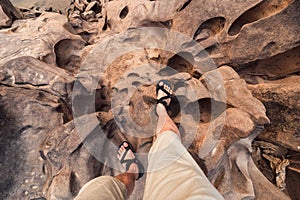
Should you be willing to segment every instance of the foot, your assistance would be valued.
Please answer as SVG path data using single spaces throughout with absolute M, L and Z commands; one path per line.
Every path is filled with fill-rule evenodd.
M 123 167 L 125 168 L 127 173 L 131 173 L 135 174 L 135 179 L 137 180 L 141 177 L 143 176 L 143 167 L 141 163 L 137 160 L 134 154 L 133 149 L 130 143 L 125 141 L 120 145 L 120 146 L 118 150 L 118 158 L 120 161 Z
M 156 111 L 158 114 L 162 112 L 160 111 L 164 111 L 169 109 L 169 106 L 171 101 L 172 93 L 173 93 L 171 84 L 167 81 L 165 80 L 161 80 L 157 85 L 156 89 L 157 97 L 157 106 Z

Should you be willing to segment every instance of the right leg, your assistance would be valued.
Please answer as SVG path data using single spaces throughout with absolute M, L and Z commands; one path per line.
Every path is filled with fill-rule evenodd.
M 158 121 L 156 138 L 150 150 L 148 157 L 149 162 L 145 188 L 144 199 L 150 200 L 155 199 L 223 199 L 219 192 L 213 187 L 197 164 L 181 143 L 180 134 L 176 125 L 168 115 L 165 106 L 160 103 L 157 106 Z M 166 95 L 162 90 L 157 93 L 158 99 Z M 170 99 L 166 99 L 167 106 L 170 102 Z M 164 89 L 168 91 L 168 87 Z
M 158 120 L 157 125 L 156 134 L 154 138 L 154 139 L 159 136 L 162 132 L 167 131 L 172 131 L 177 134 L 180 139 L 180 134 L 178 129 L 174 122 L 170 117 L 167 112 L 166 108 L 162 103 L 158 103 L 156 108 L 156 112 L 158 116 Z M 164 87 L 165 92 L 166 90 L 171 96 L 172 92 L 172 88 L 168 85 L 164 84 L 162 81 L 158 83 L 160 87 Z M 160 90 L 158 90 L 157 95 L 157 99 L 160 99 L 166 96 L 166 94 L 164 91 Z M 169 105 L 171 100 L 170 98 L 164 100 L 167 106 L 168 105 Z

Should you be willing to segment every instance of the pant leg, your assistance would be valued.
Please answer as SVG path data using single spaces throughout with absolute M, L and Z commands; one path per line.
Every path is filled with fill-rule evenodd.
M 149 162 L 145 187 L 144 198 L 146 200 L 163 200 L 170 199 L 174 200 L 193 199 L 197 200 L 202 199 L 208 200 L 213 199 L 223 199 L 222 195 L 214 188 L 192 157 L 184 147 L 176 134 L 170 131 L 167 131 L 159 135 L 159 136 L 151 148 L 148 157 Z
M 79 192 L 80 193 L 76 196 L 74 200 L 126 200 L 127 190 L 125 186 L 121 181 L 113 177 L 109 176 L 101 176 L 99 177 L 94 179 L 85 184 Z

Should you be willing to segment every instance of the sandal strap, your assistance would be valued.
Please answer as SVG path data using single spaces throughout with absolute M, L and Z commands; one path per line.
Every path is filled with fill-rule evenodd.
M 159 82 L 156 87 L 156 93 L 157 95 L 159 90 L 163 91 L 166 95 L 167 96 L 164 96 L 159 99 L 158 98 L 156 103 L 158 104 L 159 103 L 163 104 L 166 109 L 169 110 L 170 110 L 170 108 L 166 101 L 164 101 L 164 100 L 172 98 L 172 94 L 164 88 L 164 85 L 166 85 L 170 87 L 171 88 L 172 88 L 170 83 L 166 80 L 163 80 L 159 81 Z M 161 83 L 163 83 L 163 85 L 158 85 Z
M 157 100 L 157 105 L 159 103 L 163 104 L 167 111 L 168 110 L 170 109 L 170 107 L 167 103 L 166 101 L 162 101 L 166 98 L 162 98 Z
M 144 174 L 144 168 L 142 164 L 140 162 L 136 157 L 132 159 L 125 159 L 126 156 L 129 150 L 131 150 L 134 154 L 134 150 L 132 146 L 129 142 L 125 141 L 119 146 L 119 148 L 125 143 L 129 144 L 128 145 L 125 149 L 126 150 L 123 155 L 121 159 L 120 158 L 120 163 L 123 164 L 125 164 L 126 171 L 128 171 L 130 166 L 134 163 L 137 164 L 137 165 L 139 169 L 139 175 L 137 179 L 135 180 L 137 180 L 143 176 Z
M 171 98 L 172 97 L 172 93 L 171 95 L 167 90 L 165 90 L 163 86 L 159 86 L 158 84 L 156 91 L 157 94 L 159 90 L 161 90 L 166 94 L 168 98 Z M 168 85 L 170 85 L 165 82 L 163 82 L 164 84 L 165 86 L 165 84 Z

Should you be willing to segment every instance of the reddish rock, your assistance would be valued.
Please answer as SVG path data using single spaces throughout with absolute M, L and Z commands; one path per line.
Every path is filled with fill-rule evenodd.
M 271 123 L 267 128 L 264 134 L 260 135 L 260 138 L 277 143 L 279 143 L 285 147 L 299 152 L 300 144 L 299 134 L 300 106 L 300 88 L 299 84 L 300 78 L 299 76 L 292 76 L 276 81 L 270 81 L 264 84 L 252 85 L 247 86 L 252 92 L 254 96 L 263 102 L 266 107 L 268 116 L 269 116 Z
M 6 28 L 11 26 L 14 20 L 22 18 L 22 16 L 18 10 L 13 6 L 9 0 L 2 0 L 0 3 L 0 29 L 2 28 Z

